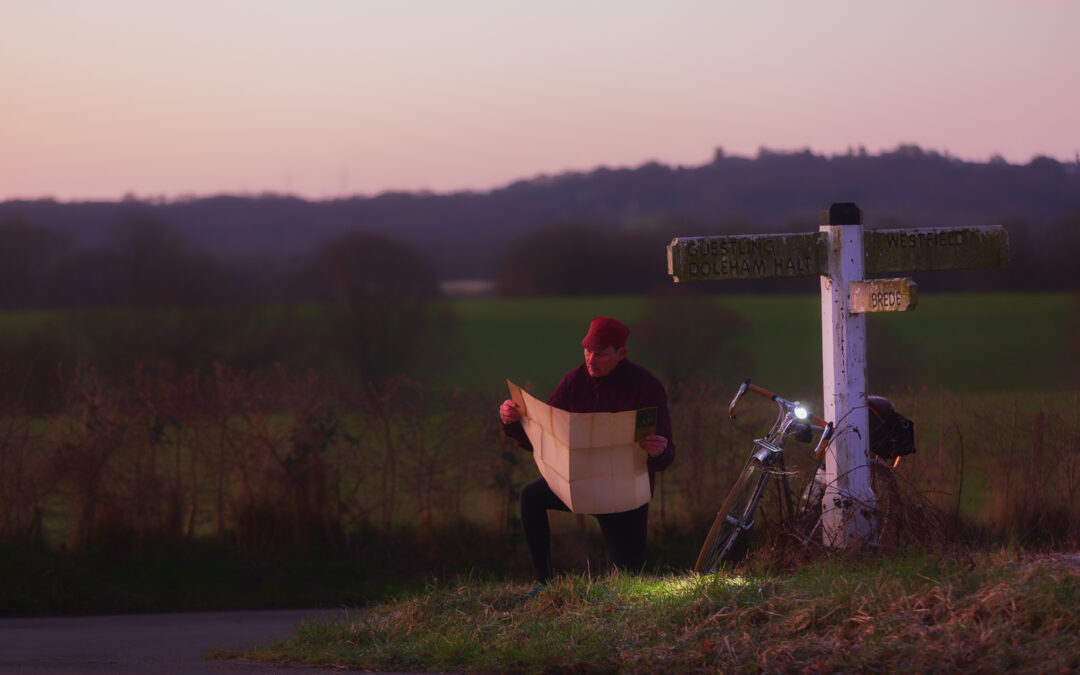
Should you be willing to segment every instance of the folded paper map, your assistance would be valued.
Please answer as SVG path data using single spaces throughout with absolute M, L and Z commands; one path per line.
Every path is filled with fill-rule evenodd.
M 532 396 L 508 380 L 511 397 L 522 414 L 522 425 L 533 447 L 534 458 L 539 469 L 552 491 L 575 513 L 592 514 L 615 513 L 634 509 L 648 502 L 651 496 L 646 460 L 648 455 L 637 443 L 644 437 L 655 433 L 657 410 L 652 408 L 614 413 L 573 413 L 550 406 Z

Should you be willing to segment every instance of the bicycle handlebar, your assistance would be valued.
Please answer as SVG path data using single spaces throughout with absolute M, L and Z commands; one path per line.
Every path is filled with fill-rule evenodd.
M 735 396 L 729 406 L 729 415 L 732 420 L 736 418 L 736 407 L 747 390 L 787 407 L 793 407 L 795 403 L 785 400 L 774 393 L 766 389 L 755 384 L 751 383 L 750 379 L 746 379 L 740 386 Z M 830 429 L 829 435 L 831 436 L 831 424 L 816 415 L 812 415 L 809 419 L 813 425 L 824 428 L 829 427 Z

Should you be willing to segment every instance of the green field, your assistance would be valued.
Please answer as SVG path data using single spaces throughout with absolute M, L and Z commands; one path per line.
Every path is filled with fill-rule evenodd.
M 953 391 L 1070 391 L 1077 387 L 1080 339 L 1080 297 L 1068 294 L 924 294 L 914 312 L 868 315 L 871 368 L 888 370 L 890 382 L 870 383 L 871 389 L 947 389 Z M 445 377 L 445 383 L 464 388 L 496 388 L 507 378 L 519 383 L 532 383 L 538 392 L 550 392 L 562 374 L 581 362 L 580 340 L 591 318 L 600 314 L 618 317 L 631 325 L 643 315 L 644 299 L 635 297 L 598 297 L 592 298 L 508 299 L 460 300 L 452 303 L 459 320 L 455 356 Z M 814 295 L 798 296 L 701 297 L 700 302 L 716 302 L 742 315 L 750 329 L 732 343 L 752 354 L 752 362 L 742 369 L 736 364 L 726 364 L 728 371 L 740 372 L 779 391 L 821 387 L 820 299 Z M 693 330 L 692 316 L 672 330 Z M 633 359 L 633 333 L 629 345 Z
M 871 391 L 942 389 L 956 392 L 1047 391 L 1075 390 L 1080 379 L 1080 295 L 1072 294 L 924 294 L 913 312 L 867 315 Z M 200 310 L 194 316 L 175 311 L 146 315 L 124 310 L 85 312 L 41 311 L 0 313 L 0 333 L 10 346 L 21 340 L 25 347 L 0 356 L 5 363 L 39 356 L 41 338 L 56 348 L 41 359 L 99 362 L 111 356 L 94 353 L 122 343 L 119 336 L 140 326 L 153 326 L 137 341 L 142 359 L 154 358 L 154 353 L 198 341 L 208 358 L 243 364 L 259 358 L 289 364 L 291 355 L 315 348 L 304 340 L 323 317 L 318 307 L 266 308 L 235 315 L 228 309 Z M 486 392 L 501 391 L 507 378 L 541 393 L 551 391 L 561 375 L 581 362 L 580 340 L 591 318 L 600 315 L 616 316 L 633 327 L 648 309 L 649 297 L 604 297 L 568 298 L 464 299 L 445 301 L 457 316 L 456 329 L 445 336 L 452 354 L 432 384 Z M 748 377 L 779 391 L 792 391 L 804 396 L 821 388 L 820 299 L 812 295 L 700 296 L 689 302 L 690 311 L 671 326 L 671 338 L 702 330 L 695 322 L 694 308 L 714 303 L 737 313 L 748 328 L 728 345 L 718 344 L 715 362 L 693 373 L 705 382 L 725 384 Z M 640 345 L 631 334 L 630 357 L 641 356 Z M 274 343 L 275 335 L 290 334 L 291 342 Z

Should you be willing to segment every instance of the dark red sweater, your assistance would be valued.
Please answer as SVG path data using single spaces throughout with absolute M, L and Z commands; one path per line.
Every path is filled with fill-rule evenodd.
M 574 413 L 605 412 L 618 412 L 656 406 L 657 410 L 657 423 L 656 434 L 668 439 L 668 446 L 661 455 L 647 459 L 651 487 L 654 487 L 655 473 L 667 469 L 675 459 L 675 451 L 665 389 L 658 379 L 644 368 L 624 358 L 609 375 L 598 379 L 590 376 L 584 364 L 566 374 L 548 400 L 549 405 Z M 532 446 L 520 422 L 503 426 L 504 432 L 522 447 L 531 452 Z

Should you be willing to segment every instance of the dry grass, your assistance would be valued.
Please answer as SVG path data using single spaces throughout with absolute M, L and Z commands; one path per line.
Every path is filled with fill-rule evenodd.
M 949 553 L 917 553 L 900 556 L 830 555 L 779 573 L 757 557 L 740 570 L 710 576 L 562 578 L 534 598 L 527 598 L 522 585 L 489 583 L 432 586 L 424 595 L 359 611 L 333 623 L 302 625 L 290 639 L 249 653 L 220 655 L 388 670 L 551 673 L 566 672 L 1005 672 L 1068 672 L 1080 668 L 1080 616 L 1074 611 L 1080 598 L 1080 573 L 1075 558 L 1026 557 L 1013 551 L 983 552 L 968 550 Z

